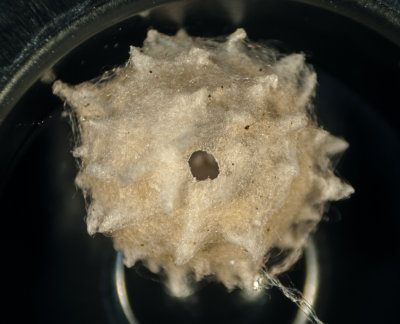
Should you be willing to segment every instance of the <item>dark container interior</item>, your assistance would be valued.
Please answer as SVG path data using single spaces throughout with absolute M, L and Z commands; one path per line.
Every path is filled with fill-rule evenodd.
M 62 116 L 63 103 L 51 93 L 51 84 L 39 80 L 43 73 L 50 66 L 58 79 L 74 84 L 96 77 L 127 60 L 129 45 L 141 46 L 149 27 L 171 35 L 183 26 L 193 36 L 217 37 L 231 33 L 238 27 L 244 27 L 249 38 L 279 48 L 283 53 L 304 52 L 318 74 L 318 86 L 315 104 L 320 123 L 333 134 L 345 138 L 351 145 L 338 164 L 338 173 L 355 187 L 356 193 L 348 200 L 332 203 L 313 238 L 317 247 L 320 281 L 315 308 L 322 321 L 329 323 L 393 323 L 398 317 L 398 301 L 397 292 L 400 288 L 400 186 L 400 121 L 398 117 L 400 81 L 400 42 L 393 28 L 399 20 L 396 2 L 384 1 L 380 5 L 392 6 L 391 23 L 387 22 L 389 16 L 374 16 L 370 11 L 380 13 L 379 1 L 364 1 L 377 4 L 377 9 L 358 9 L 359 1 L 347 1 L 348 6 L 341 6 L 341 1 L 309 1 L 187 1 L 163 5 L 142 16 L 135 15 L 140 10 L 153 7 L 153 1 L 116 1 L 110 11 L 82 24 L 82 33 L 65 34 L 56 41 L 43 60 L 26 72 L 25 77 L 1 105 L 0 133 L 0 202 L 3 225 L 3 264 L 7 305 L 4 313 L 19 322 L 58 323 L 128 323 L 115 288 L 115 269 L 117 257 L 110 239 L 101 235 L 88 236 L 85 225 L 85 202 L 74 184 L 77 166 L 70 152 L 75 144 L 68 120 Z M 219 284 L 201 283 L 198 293 L 184 302 L 168 295 L 155 277 L 139 265 L 135 269 L 126 271 L 126 286 L 134 313 L 140 323 L 292 323 L 297 309 L 274 288 L 254 302 L 245 301 L 237 290 L 229 295 Z M 287 274 L 281 278 L 287 285 L 291 281 L 301 289 L 305 273 L 304 258 Z M 67 18 L 54 21 L 65 25 L 48 30 L 49 37 L 57 38 L 55 31 L 67 27 Z M 66 16 L 77 14 L 69 11 L 78 3 L 70 0 L 63 10 Z M 84 7 L 81 17 L 91 16 L 90 7 Z M 13 79 L 6 68 L 2 80 Z M 23 28 L 15 22 L 14 29 Z

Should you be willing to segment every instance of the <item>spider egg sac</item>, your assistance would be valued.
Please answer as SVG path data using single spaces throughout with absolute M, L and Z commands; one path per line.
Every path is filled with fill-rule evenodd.
M 245 30 L 239 29 L 224 39 L 193 38 L 182 30 L 171 37 L 150 29 L 142 48 L 131 47 L 129 59 L 125 66 L 116 68 L 99 79 L 72 86 L 57 80 L 53 86 L 54 93 L 63 99 L 71 108 L 79 135 L 79 142 L 73 152 L 81 166 L 75 182 L 91 200 L 87 213 L 87 227 L 90 235 L 98 232 L 111 234 L 116 251 L 123 251 L 125 265 L 130 267 L 140 260 L 153 272 L 165 271 L 169 290 L 178 297 L 191 294 L 190 280 L 199 280 L 210 275 L 230 289 L 238 287 L 251 292 L 262 270 L 274 276 L 288 269 L 301 255 L 309 235 L 321 219 L 326 202 L 346 198 L 354 189 L 334 175 L 331 158 L 349 147 L 344 140 L 333 136 L 318 126 L 313 115 L 312 99 L 316 89 L 316 73 L 306 64 L 304 54 L 282 55 L 275 50 L 247 40 Z M 285 258 L 270 267 L 265 266 L 275 249 L 285 252 Z

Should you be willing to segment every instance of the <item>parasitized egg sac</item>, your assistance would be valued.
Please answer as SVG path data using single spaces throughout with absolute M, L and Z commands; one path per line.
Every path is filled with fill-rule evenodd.
M 72 86 L 56 80 L 53 87 L 54 93 L 66 101 L 75 117 L 80 140 L 72 154 L 80 160 L 80 169 L 76 182 L 85 195 L 91 195 L 87 224 L 89 234 L 106 233 L 111 235 L 116 249 L 123 252 L 125 265 L 132 266 L 141 259 L 152 272 L 166 271 L 168 288 L 178 297 L 191 294 L 189 277 L 199 280 L 210 275 L 230 289 L 238 287 L 252 292 L 262 270 L 272 276 L 288 269 L 300 256 L 310 233 L 321 219 L 325 203 L 349 196 L 354 190 L 334 175 L 330 158 L 344 151 L 349 144 L 318 127 L 313 117 L 312 100 L 316 85 L 316 74 L 305 62 L 303 54 L 283 55 L 274 50 L 249 41 L 243 28 L 238 30 L 223 40 L 192 38 L 182 30 L 172 37 L 150 30 L 142 48 L 131 47 L 129 60 L 125 66 L 116 69 L 99 79 Z M 268 262 L 276 249 L 286 251 L 284 260 L 269 266 Z

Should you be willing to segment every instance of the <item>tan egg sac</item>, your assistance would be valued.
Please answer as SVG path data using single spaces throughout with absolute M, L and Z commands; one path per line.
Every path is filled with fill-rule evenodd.
M 316 75 L 306 63 L 302 53 L 284 56 L 273 50 L 247 40 L 244 29 L 239 29 L 225 39 L 192 38 L 182 31 L 175 36 L 169 36 L 150 30 L 142 48 L 131 47 L 129 60 L 125 66 L 115 69 L 100 79 L 73 86 L 58 81 L 54 83 L 54 92 L 69 104 L 76 118 L 81 140 L 73 154 L 81 160 L 81 169 L 75 182 L 91 199 L 87 219 L 88 233 L 110 233 L 116 249 L 123 252 L 125 264 L 130 267 L 140 259 L 154 272 L 165 271 L 171 292 L 180 297 L 191 293 L 188 277 L 198 280 L 211 274 L 229 289 L 237 287 L 252 291 L 262 269 L 272 276 L 286 270 L 296 261 L 305 246 L 309 234 L 320 220 L 326 202 L 349 196 L 354 190 L 333 174 L 330 158 L 346 149 L 349 144 L 318 127 L 313 119 L 311 101 L 316 87 Z M 276 250 L 284 251 L 286 258 L 277 264 L 264 266 Z

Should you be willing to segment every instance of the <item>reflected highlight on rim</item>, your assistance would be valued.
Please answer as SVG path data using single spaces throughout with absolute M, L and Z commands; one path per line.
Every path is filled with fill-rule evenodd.
M 304 298 L 313 308 L 315 303 L 317 295 L 319 283 L 319 268 L 316 247 L 313 240 L 310 241 L 305 251 L 305 278 L 304 285 L 302 292 Z M 127 292 L 125 277 L 125 268 L 123 264 L 123 255 L 120 251 L 116 256 L 115 273 L 115 287 L 119 302 L 123 312 L 127 320 L 130 324 L 139 324 L 139 321 L 135 318 Z M 308 320 L 307 317 L 308 314 L 304 313 L 301 309 L 298 309 L 293 324 L 306 324 Z
M 132 311 L 126 289 L 125 274 L 123 262 L 123 254 L 120 252 L 118 252 L 117 255 L 115 267 L 115 285 L 116 291 L 120 305 L 125 316 L 127 320 L 130 324 L 139 324 Z

